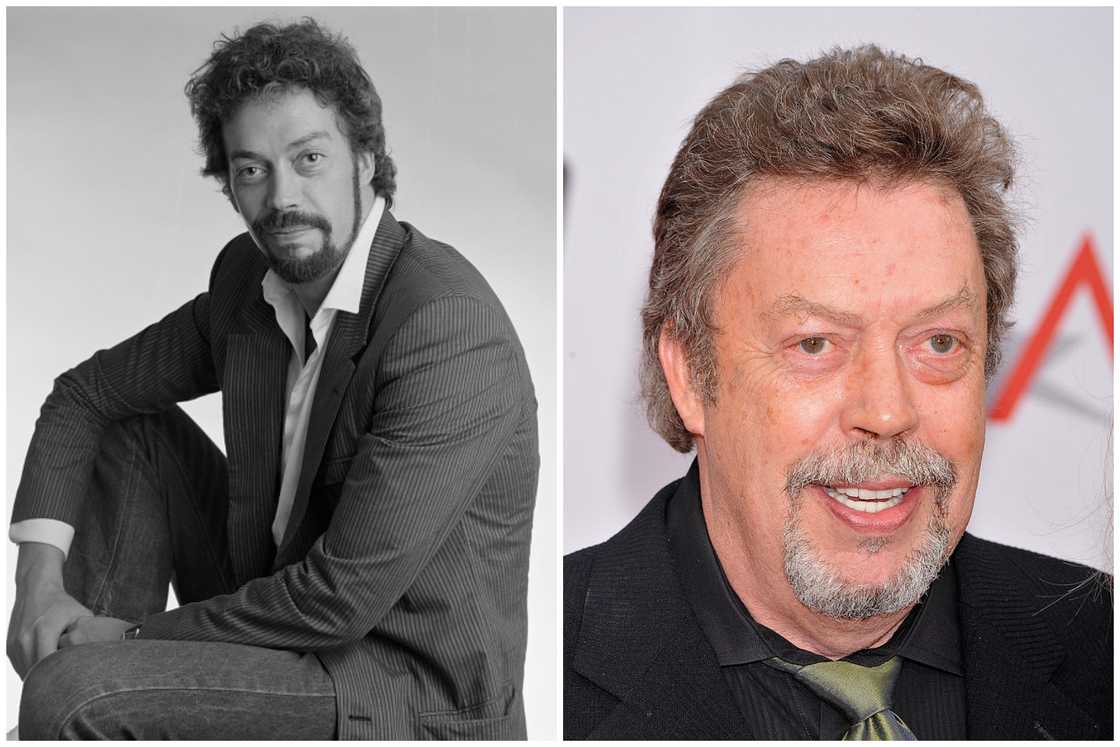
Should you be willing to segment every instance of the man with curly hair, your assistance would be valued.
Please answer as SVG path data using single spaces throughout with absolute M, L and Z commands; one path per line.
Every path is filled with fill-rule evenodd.
M 657 205 L 644 327 L 643 392 L 651 425 L 675 450 L 697 454 L 688 475 L 662 489 L 629 525 L 604 543 L 572 554 L 565 561 L 565 737 L 599 739 L 1108 739 L 1112 733 L 1111 604 L 1085 585 L 1090 569 L 967 536 L 984 443 L 986 382 L 995 370 L 1015 286 L 1017 244 L 1005 195 L 1014 178 L 1012 143 L 973 84 L 927 64 L 871 46 L 831 52 L 805 63 L 787 60 L 739 78 L 699 112 L 669 171 Z
M 392 217 L 395 167 L 387 152 L 379 97 L 350 45 L 308 19 L 291 25 L 261 24 L 222 40 L 185 86 L 206 159 L 203 174 L 215 177 L 249 230 L 228 243 L 215 261 L 207 290 L 143 331 L 61 374 L 41 411 L 20 481 L 9 534 L 19 545 L 17 596 L 8 633 L 8 655 L 24 681 L 19 726 L 21 738 L 412 738 L 524 738 L 522 691 L 530 527 L 537 479 L 536 403 L 522 348 L 501 304 L 483 278 L 460 254 Z M 221 390 L 227 454 L 221 452 L 175 403 Z M 169 581 L 182 606 L 165 612 Z

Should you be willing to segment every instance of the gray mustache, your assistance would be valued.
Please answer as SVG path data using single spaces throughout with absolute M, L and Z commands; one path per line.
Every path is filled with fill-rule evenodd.
M 786 489 L 788 495 L 794 500 L 804 487 L 814 484 L 832 485 L 857 483 L 888 475 L 901 477 L 919 485 L 929 485 L 941 488 L 940 495 L 946 495 L 957 482 L 957 472 L 953 463 L 934 449 L 919 443 L 913 443 L 901 440 L 893 440 L 887 443 L 861 442 L 836 451 L 812 453 L 794 464 L 788 471 Z

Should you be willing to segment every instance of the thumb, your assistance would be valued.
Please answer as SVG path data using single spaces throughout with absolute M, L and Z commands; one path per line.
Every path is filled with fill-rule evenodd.
M 79 623 L 84 620 L 94 617 L 91 611 L 82 607 L 81 609 L 83 613 L 75 616 L 63 629 L 63 634 L 67 635 L 71 634 Z

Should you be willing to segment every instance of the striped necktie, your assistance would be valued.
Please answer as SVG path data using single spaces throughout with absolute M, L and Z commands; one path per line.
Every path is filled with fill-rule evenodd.
M 847 717 L 851 725 L 843 736 L 842 740 L 916 740 L 915 735 L 896 713 L 890 708 L 893 689 L 901 668 L 901 661 L 895 656 L 876 667 L 864 667 L 848 661 L 827 661 L 805 666 L 796 665 L 775 657 L 764 661 L 767 665 L 790 673 L 820 697 L 840 709 Z

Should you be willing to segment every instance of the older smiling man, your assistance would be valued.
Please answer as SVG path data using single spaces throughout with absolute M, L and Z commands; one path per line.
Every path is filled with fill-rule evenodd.
M 676 450 L 698 452 L 690 474 L 663 489 L 631 524 L 604 544 L 570 555 L 565 568 L 565 736 L 569 738 L 1110 738 L 1112 731 L 1110 603 L 1085 591 L 1090 569 L 966 536 L 983 453 L 985 383 L 995 369 L 1015 283 L 1016 243 L 1004 194 L 1012 181 L 1012 145 L 972 84 L 919 62 L 868 47 L 834 52 L 805 64 L 787 61 L 737 80 L 698 115 L 672 166 L 658 204 L 649 294 L 644 311 L 643 391 L 652 425 Z

